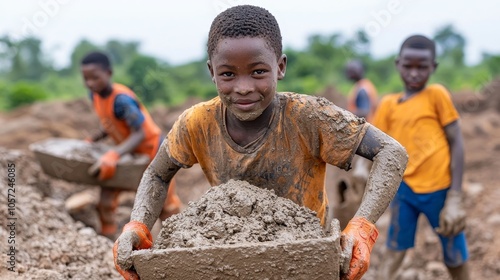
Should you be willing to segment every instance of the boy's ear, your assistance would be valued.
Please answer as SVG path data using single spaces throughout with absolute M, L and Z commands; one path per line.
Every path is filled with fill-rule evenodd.
M 216 83 L 215 82 L 215 81 L 213 69 L 211 63 L 211 61 L 209 60 L 207 60 L 207 66 L 211 76 L 212 82 Z
M 438 62 L 434 61 L 433 64 L 433 68 L 434 66 L 433 72 L 436 71 L 437 68 L 439 64 Z
M 282 54 L 278 61 L 278 80 L 282 80 L 285 76 L 286 71 L 287 59 L 286 55 L 284 54 Z

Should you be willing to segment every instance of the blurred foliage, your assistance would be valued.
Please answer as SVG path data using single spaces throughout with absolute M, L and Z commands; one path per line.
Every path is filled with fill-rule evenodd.
M 66 68 L 55 69 L 50 53 L 44 51 L 41 40 L 34 38 L 27 38 L 17 41 L 5 36 L 0 38 L 0 111 L 41 100 L 81 98 L 87 95 L 80 73 L 80 61 L 85 54 L 91 51 L 100 50 L 109 54 L 113 64 L 113 80 L 125 84 L 133 89 L 146 105 L 179 105 L 191 97 L 207 100 L 217 95 L 215 86 L 212 82 L 206 65 L 207 57 L 181 65 L 171 65 L 164 61 L 141 52 L 139 41 L 130 41 L 110 40 L 101 46 L 85 39 L 76 44 L 70 56 L 70 63 Z M 361 59 L 366 66 L 366 76 L 374 82 L 380 94 L 402 91 L 402 83 L 394 65 L 397 53 L 384 57 L 375 58 L 370 51 L 370 37 L 361 29 L 349 38 L 341 34 L 321 35 L 317 34 L 309 37 L 307 45 L 303 49 L 285 48 L 284 52 L 287 56 L 287 68 L 286 77 L 278 83 L 278 90 L 312 94 L 316 94 L 333 85 L 338 91 L 347 94 L 352 85 L 344 76 L 344 67 L 350 59 Z M 438 69 L 431 78 L 431 82 L 440 82 L 453 91 L 466 90 L 477 90 L 489 82 L 494 77 L 500 75 L 500 54 L 484 53 L 481 61 L 475 65 L 466 65 L 465 58 L 466 39 L 451 24 L 437 29 L 433 37 L 437 46 Z
M 31 82 L 27 82 L 23 81 L 14 84 L 7 92 L 6 99 L 6 106 L 8 109 L 15 108 L 19 106 L 33 103 L 37 101 L 42 101 L 48 99 L 48 95 L 37 83 Z

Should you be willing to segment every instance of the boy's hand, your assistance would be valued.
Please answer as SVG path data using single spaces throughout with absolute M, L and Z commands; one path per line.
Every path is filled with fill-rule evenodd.
M 341 280 L 360 280 L 364 274 L 368 270 L 370 259 L 370 254 L 374 244 L 378 236 L 378 231 L 373 223 L 370 222 L 364 218 L 360 217 L 354 217 L 342 232 L 341 241 L 342 252 L 341 253 Z
M 445 204 L 443 208 L 440 213 L 439 222 L 439 226 L 436 230 L 436 232 L 443 236 L 450 237 L 454 236 L 458 234 L 465 229 L 465 219 L 466 215 L 463 204 L 462 193 L 459 191 L 453 190 L 449 190 L 446 197 Z
M 109 179 L 113 177 L 116 171 L 116 165 L 120 158 L 120 154 L 114 150 L 110 150 L 103 155 L 97 162 L 90 167 L 88 171 L 90 175 L 95 176 L 98 174 L 98 178 L 100 181 Z
M 122 234 L 118 238 L 115 243 L 113 249 L 114 261 L 115 267 L 120 274 L 126 279 L 140 279 L 133 267 L 131 256 L 133 250 L 149 249 L 152 245 L 152 237 L 150 232 L 146 225 L 137 221 L 131 221 L 124 226 Z

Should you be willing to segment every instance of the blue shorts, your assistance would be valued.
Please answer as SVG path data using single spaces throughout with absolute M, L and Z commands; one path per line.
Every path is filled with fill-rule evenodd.
M 396 195 L 390 206 L 391 215 L 391 219 L 387 241 L 387 245 L 389 249 L 397 251 L 405 250 L 414 247 L 415 236 L 418 218 L 421 212 L 425 215 L 433 228 L 439 227 L 439 214 L 444 205 L 448 189 L 438 191 L 426 194 L 420 194 L 414 193 L 406 183 L 402 182 Z M 457 235 L 450 238 L 438 235 L 442 245 L 445 264 L 449 267 L 456 267 L 465 263 L 469 258 L 464 231 Z

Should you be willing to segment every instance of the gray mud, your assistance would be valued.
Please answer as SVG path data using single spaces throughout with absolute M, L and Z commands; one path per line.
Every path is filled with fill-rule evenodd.
M 271 191 L 254 186 L 244 181 L 237 181 L 231 180 L 226 183 L 209 189 L 197 202 L 190 202 L 188 207 L 182 213 L 173 216 L 163 222 L 163 227 L 154 245 L 154 249 L 180 248 L 208 246 L 215 246 L 227 244 L 239 244 L 247 242 L 254 243 L 272 241 L 281 243 L 298 240 L 322 238 L 326 236 L 317 217 L 315 212 L 305 207 L 302 207 L 287 199 L 279 197 Z

